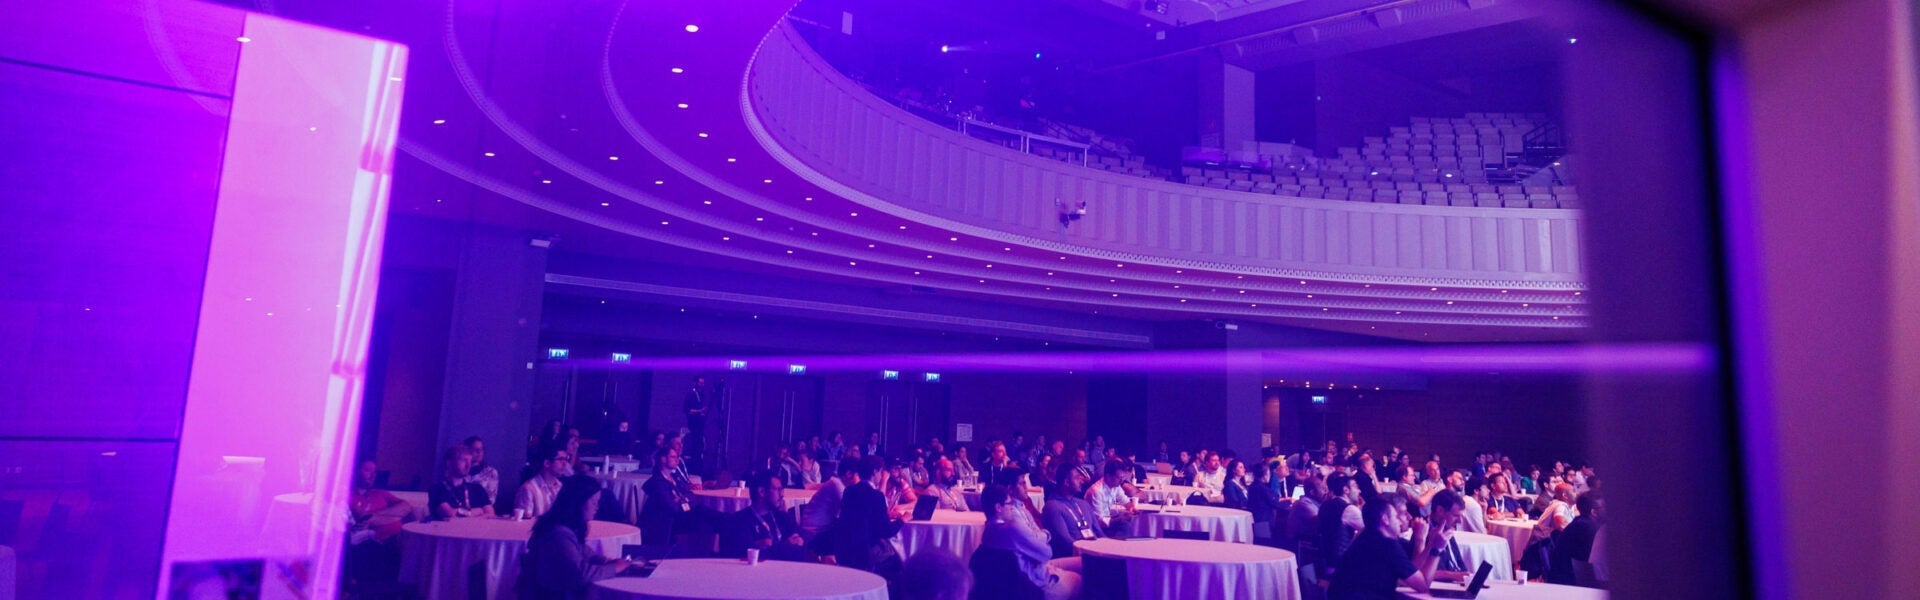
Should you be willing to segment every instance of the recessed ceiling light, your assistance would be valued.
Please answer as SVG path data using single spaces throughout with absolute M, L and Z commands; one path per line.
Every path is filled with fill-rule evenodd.
M 978 280 L 979 283 L 986 283 L 986 280 L 982 279 Z
M 757 222 L 764 222 L 764 217 L 756 217 L 755 220 Z
M 1046 274 L 1049 276 L 1052 276 L 1056 273 L 1052 272 L 1047 272 Z
M 723 236 L 722 239 L 724 241 L 730 241 L 731 238 L 728 236 Z
M 1556 316 L 1552 317 L 1552 320 L 1560 320 L 1560 318 L 1559 316 Z
M 1573 296 L 1578 296 L 1582 295 L 1582 292 L 1574 292 Z
M 550 184 L 553 182 L 549 179 L 543 179 L 541 182 L 544 184 Z
M 685 109 L 689 107 L 689 105 L 685 103 L 678 103 L 676 106 L 681 109 Z
M 1522 306 L 1525 307 L 1530 307 L 1530 303 L 1523 303 Z
M 661 180 L 657 180 L 653 183 L 656 185 L 663 185 L 665 181 Z
M 874 248 L 877 246 L 874 244 L 868 244 L 868 247 L 870 248 Z
M 898 227 L 901 230 L 905 230 L 907 227 L 903 225 L 902 225 Z
M 616 156 L 609 156 L 608 160 L 613 161 L 618 161 L 620 157 Z
M 1247 293 L 1246 290 L 1239 290 L 1238 293 L 1243 294 Z
M 816 237 L 820 235 L 819 232 L 815 231 L 816 232 L 811 232 L 811 235 Z
M 1502 289 L 1504 290 L 1500 290 L 1500 293 L 1504 294 L 1510 292 L 1507 290 Z
M 685 26 L 685 30 L 690 33 L 694 33 L 699 31 L 699 27 L 694 24 L 689 24 Z
M 707 200 L 702 202 L 706 205 L 711 205 L 713 201 Z
M 726 157 L 726 162 L 732 163 L 737 162 L 737 159 L 732 157 L 728 157 L 727 159 Z M 704 136 L 705 138 L 705 134 L 701 134 L 703 138 Z
M 860 213 L 855 212 L 851 212 L 850 215 L 852 217 L 858 217 Z
M 1434 288 L 1430 288 L 1430 291 L 1436 291 L 1439 289 L 1436 287 L 1432 287 Z
M 806 201 L 812 201 L 815 199 L 812 197 L 804 197 L 803 200 Z
M 1116 264 L 1116 268 L 1123 268 L 1124 266 L 1124 264 Z
M 1307 294 L 1306 297 L 1310 299 L 1315 297 L 1311 294 Z
M 950 237 L 950 241 L 958 242 L 957 237 Z
M 991 268 L 994 266 L 991 264 L 986 264 L 985 267 L 987 268 Z
M 1304 280 L 1300 280 L 1299 283 L 1300 284 L 1304 285 L 1308 283 Z
M 763 179 L 763 183 L 769 184 L 772 183 L 772 179 Z
M 1120 295 L 1116 293 L 1115 293 L 1111 295 L 1114 297 L 1118 297 Z
M 921 272 L 919 271 L 914 271 L 913 274 L 916 275 L 921 275 Z
M 661 225 L 665 226 L 670 225 L 670 222 L 666 221 L 662 221 L 661 224 Z
M 482 154 L 486 157 L 494 157 L 496 153 L 490 152 L 486 152 Z
M 671 72 L 675 74 L 680 74 L 684 72 L 682 68 L 676 67 L 670 69 Z
M 1179 302 L 1184 303 L 1188 301 L 1185 299 L 1179 299 Z
M 1446 304 L 1448 305 L 1452 305 L 1455 303 L 1452 301 L 1447 301 Z
M 611 203 L 607 202 L 602 202 L 599 204 L 603 207 L 609 207 Z
M 708 138 L 709 136 L 710 135 L 704 132 L 701 132 L 696 135 L 701 138 Z
M 447 123 L 445 119 L 437 119 L 432 121 L 432 124 L 439 125 Z
M 785 253 L 790 255 L 794 253 L 794 251 L 792 250 L 786 250 Z
M 852 266 L 857 266 L 857 262 L 853 261 L 849 261 L 849 265 Z
M 934 255 L 926 255 L 926 258 L 930 259 L 934 258 Z
M 248 37 L 242 36 L 236 38 L 238 42 L 243 43 L 247 43 L 253 41 Z
M 1256 307 L 1259 305 L 1255 304 L 1250 304 L 1250 307 Z

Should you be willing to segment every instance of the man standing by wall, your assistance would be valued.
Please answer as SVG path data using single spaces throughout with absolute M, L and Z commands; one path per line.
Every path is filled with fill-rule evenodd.
M 704 469 L 705 444 L 704 429 L 712 407 L 713 391 L 708 386 L 704 377 L 697 377 L 691 389 L 684 398 L 684 406 L 688 430 L 687 439 L 688 461 L 694 471 L 699 472 Z

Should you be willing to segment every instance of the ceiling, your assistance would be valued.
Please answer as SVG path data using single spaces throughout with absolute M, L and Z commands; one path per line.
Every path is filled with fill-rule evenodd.
M 793 6 L 787 1 L 638 3 L 619 0 L 522 0 L 398 3 L 316 0 L 263 0 L 247 8 L 407 43 L 411 49 L 393 213 L 527 228 L 556 238 L 552 250 L 792 277 L 876 288 L 916 285 L 947 296 L 1121 318 L 1159 321 L 1209 318 L 1221 307 L 1235 307 L 1235 318 L 1422 341 L 1557 341 L 1581 337 L 1585 301 L 1575 292 L 1457 290 L 1313 279 L 1280 281 L 1230 270 L 1126 268 L 1084 253 L 1015 246 L 926 226 L 835 197 L 782 167 L 752 136 L 740 101 L 744 74 L 756 47 Z M 1346 301 L 1372 309 L 1331 311 L 1322 319 L 1248 313 L 1243 306 L 1294 300 L 1310 292 L 1336 306 Z M 987 260 L 993 273 L 1019 273 L 1051 283 L 1040 290 L 1010 281 L 1000 288 L 980 275 Z

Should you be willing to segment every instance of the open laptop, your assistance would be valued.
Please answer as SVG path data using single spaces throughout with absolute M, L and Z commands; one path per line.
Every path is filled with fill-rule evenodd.
M 930 519 L 934 513 L 938 505 L 939 499 L 933 495 L 920 496 L 916 503 L 910 520 L 915 521 L 926 521 Z
M 1483 589 L 1492 569 L 1492 563 L 1483 561 L 1480 565 L 1470 583 L 1465 590 L 1433 589 L 1429 591 L 1429 596 L 1436 598 L 1443 598 L 1471 600 L 1477 598 L 1478 593 Z
M 678 546 L 651 546 L 631 544 L 624 544 L 622 548 L 622 557 L 634 563 L 616 575 L 618 577 L 639 577 L 644 578 L 650 576 L 659 565 L 662 560 L 669 558 L 678 551 Z

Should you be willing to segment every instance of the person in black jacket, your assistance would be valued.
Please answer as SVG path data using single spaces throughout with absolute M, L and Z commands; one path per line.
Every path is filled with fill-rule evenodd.
M 1600 528 L 1604 510 L 1604 503 L 1597 492 L 1590 492 L 1579 495 L 1576 500 L 1578 514 L 1556 538 L 1553 550 L 1549 555 L 1550 567 L 1546 575 L 1547 583 L 1585 585 L 1574 566 L 1575 561 L 1591 563 L 1595 536 Z
M 681 468 L 681 454 L 676 450 L 668 446 L 657 455 L 655 473 L 642 486 L 645 499 L 639 519 L 643 544 L 657 546 L 671 545 L 676 534 L 686 532 L 691 519 L 692 507 L 692 484 Z
M 1331 497 L 1322 503 L 1318 516 L 1318 547 L 1321 553 L 1318 563 L 1327 571 L 1321 574 L 1326 576 L 1334 566 L 1338 564 L 1360 530 L 1364 528 L 1358 506 L 1359 496 L 1358 485 L 1344 473 L 1335 473 L 1327 479 Z
M 884 459 L 877 456 L 864 456 L 859 466 L 861 483 L 848 487 L 844 493 L 839 519 L 834 523 L 833 532 L 835 562 L 839 565 L 872 572 L 889 578 L 898 572 L 902 560 L 887 541 L 899 532 L 902 524 L 880 490 L 886 484 L 887 472 Z
M 762 471 L 748 477 L 747 486 L 752 498 L 751 506 L 726 516 L 719 542 L 721 555 L 727 557 L 744 558 L 749 548 L 760 549 L 764 558 L 771 560 L 810 561 L 811 557 L 803 547 L 804 543 L 797 523 L 791 512 L 784 509 L 784 481 L 771 472 Z
M 588 598 L 593 582 L 615 576 L 630 564 L 626 559 L 608 559 L 590 550 L 586 544 L 589 526 L 598 505 L 601 487 L 598 481 L 587 475 L 575 475 L 565 480 L 552 508 L 535 522 L 521 570 L 519 589 L 521 597 L 531 600 L 571 600 Z

